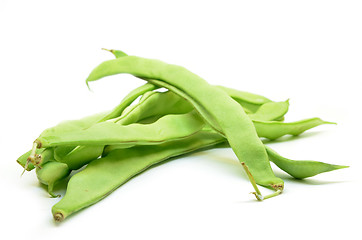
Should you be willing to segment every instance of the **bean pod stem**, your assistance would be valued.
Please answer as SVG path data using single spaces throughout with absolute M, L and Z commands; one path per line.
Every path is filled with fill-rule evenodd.
M 241 164 L 245 171 L 249 179 L 249 180 L 253 187 L 255 191 L 250 193 L 254 194 L 257 200 L 262 201 L 269 198 L 276 196 L 282 193 L 283 189 L 283 187 L 282 186 L 274 188 L 277 190 L 273 193 L 265 196 L 263 196 L 256 183 L 254 178 L 248 168 L 245 162 L 241 162 Z

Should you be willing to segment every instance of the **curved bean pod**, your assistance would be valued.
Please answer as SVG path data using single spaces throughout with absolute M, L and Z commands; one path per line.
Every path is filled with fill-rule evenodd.
M 155 119 L 168 114 L 179 114 L 188 112 L 193 109 L 192 105 L 185 99 L 171 91 L 165 92 L 152 92 L 153 94 L 148 95 L 144 98 L 142 98 L 138 104 L 131 106 L 127 109 L 124 112 L 115 122 L 125 125 L 132 123 L 138 122 L 144 119 L 151 117 Z M 287 113 L 289 104 L 287 100 L 284 102 L 269 102 L 262 105 L 259 108 L 255 113 L 248 114 L 249 118 L 253 120 L 271 121 L 280 119 L 282 117 Z M 243 105 L 241 106 L 245 109 Z
M 224 91 L 236 101 L 245 108 L 247 112 L 254 113 L 259 109 L 259 107 L 266 103 L 271 102 L 273 102 L 271 100 L 263 96 L 256 94 L 238 90 L 230 88 L 228 88 L 224 86 L 219 86 L 219 85 L 215 87 L 217 87 L 223 90 Z
M 42 166 L 42 168 L 36 168 L 36 172 L 38 180 L 43 184 L 47 185 L 48 187 L 48 193 L 53 197 L 60 197 L 53 193 L 53 189 L 56 184 L 60 181 L 64 179 L 69 176 L 70 172 L 71 172 L 67 165 L 68 164 L 61 163 L 54 161 L 49 161 Z
M 165 160 L 169 158 L 197 150 L 209 146 L 214 145 L 224 140 L 220 135 L 212 133 L 203 132 L 185 139 L 152 146 L 138 146 L 130 148 L 114 150 L 105 157 L 95 160 L 88 164 L 86 168 L 73 176 L 69 181 L 66 194 L 58 203 L 53 206 L 52 211 L 55 221 L 61 221 L 71 214 L 97 202 L 106 196 L 133 177 L 155 164 Z
M 121 116 L 122 112 L 133 102 L 140 96 L 146 93 L 147 92 L 157 89 L 158 87 L 150 83 L 147 83 L 137 88 L 130 92 L 127 96 L 123 98 L 120 104 L 116 107 L 108 114 L 100 120 L 97 122 L 100 122 L 115 118 Z
M 153 121 L 157 120 L 158 118 L 168 114 L 177 114 L 189 112 L 193 107 L 188 102 L 171 91 L 163 92 L 158 92 L 150 91 L 145 93 L 137 104 L 130 106 L 124 110 L 121 116 L 115 119 L 108 120 L 120 124 L 125 125 L 138 122 L 149 117 L 153 116 Z M 102 154 L 103 148 L 102 146 L 79 146 L 75 148 L 66 146 L 64 147 L 55 147 L 55 158 L 57 161 L 67 163 L 70 169 L 74 170 L 79 168 L 93 160 L 97 159 Z M 278 113 L 284 112 L 285 106 L 282 104 L 276 103 L 273 107 L 275 114 L 267 112 L 269 108 L 261 107 L 257 112 L 259 116 L 263 116 L 263 110 L 267 109 L 264 119 L 271 119 L 279 117 Z M 59 153 L 59 149 L 63 150 L 65 149 L 64 153 L 62 152 Z M 114 148 L 110 147 L 107 147 L 107 151 Z M 130 147 L 123 144 L 122 147 Z M 273 101 L 266 104 L 274 103 Z M 167 131 L 174 131 L 171 129 Z M 276 108 L 280 107 L 280 109 Z
M 281 156 L 269 147 L 265 146 L 271 161 L 275 163 L 279 168 L 286 172 L 293 177 L 299 179 L 307 178 L 325 172 L 331 171 L 348 167 L 349 166 L 335 165 L 316 161 L 306 160 L 298 160 L 298 161 L 285 158 Z
M 177 95 L 170 91 L 165 92 L 154 92 L 153 94 L 141 99 L 139 103 L 133 106 L 126 112 L 117 120 L 117 123 L 125 125 L 138 122 L 142 120 L 150 117 L 154 117 L 158 118 L 164 116 L 168 114 L 183 114 L 189 112 L 193 109 L 192 105 L 185 100 L 181 98 Z
M 271 102 L 273 102 L 271 100 L 263 96 L 256 94 L 248 92 L 238 90 L 230 88 L 223 86 L 216 85 L 215 87 L 222 89 L 224 91 L 231 97 L 241 105 L 243 106 L 245 111 L 248 112 L 253 113 L 257 111 L 259 107 L 266 103 Z M 127 54 L 122 51 L 118 50 L 111 49 L 111 50 L 102 48 L 102 49 L 110 52 L 117 58 L 128 56 Z M 268 120 L 274 120 L 272 119 L 265 119 Z
M 271 121 L 275 121 L 280 119 L 284 117 L 284 115 L 288 112 L 289 104 L 289 100 L 282 102 L 269 102 L 264 104 L 260 106 L 256 112 L 248 115 L 249 116 L 251 120 Z
M 76 170 L 82 167 L 92 161 L 96 159 L 102 154 L 104 147 L 103 145 L 93 145 L 95 146 L 81 145 L 83 146 L 78 146 L 76 147 L 71 151 L 66 154 L 61 156 L 57 155 L 55 159 L 59 162 L 64 163 L 68 165 L 69 169 L 74 170 Z
M 114 149 L 105 156 L 92 162 L 82 171 L 74 175 L 69 181 L 67 191 L 65 195 L 52 209 L 53 216 L 56 221 L 61 221 L 68 216 L 73 213 L 91 205 L 99 201 L 133 177 L 156 164 L 173 157 L 212 146 L 226 141 L 226 139 L 213 131 L 204 130 L 182 140 L 178 140 L 152 146 L 138 146 L 126 149 Z M 266 147 L 270 160 L 283 170 L 295 177 L 302 177 L 312 176 L 324 172 L 344 168 L 345 166 L 332 165 L 314 161 L 296 161 L 284 158 L 275 152 L 270 148 Z
M 156 79 L 163 84 L 156 83 L 157 86 L 165 87 L 165 83 L 173 86 L 181 92 L 187 94 L 187 100 L 193 99 L 194 106 L 211 126 L 219 132 L 226 135 L 231 146 L 239 160 L 246 163 L 258 184 L 276 189 L 282 189 L 284 185 L 282 179 L 276 177 L 272 170 L 264 147 L 257 135 L 252 123 L 240 106 L 221 90 L 208 84 L 205 80 L 181 67 L 164 63 L 160 61 L 147 59 L 133 56 L 127 56 L 117 59 L 104 62 L 94 69 L 85 82 L 94 81 L 106 76 L 122 73 L 128 73 L 143 78 L 152 83 L 150 80 Z M 226 117 L 225 113 L 233 113 Z
M 254 120 L 253 122 L 257 132 L 260 137 L 264 137 L 269 139 L 274 140 L 287 134 L 296 136 L 311 128 L 324 124 L 336 124 L 332 122 L 324 121 L 319 118 L 309 118 L 311 119 L 306 119 L 298 121 L 292 122 L 265 121 L 258 121 Z
M 59 133 L 71 132 L 82 129 L 86 129 L 95 124 L 101 122 L 108 120 L 108 119 L 117 117 L 123 112 L 125 108 L 129 106 L 133 101 L 146 92 L 154 90 L 158 88 L 158 87 L 150 83 L 146 83 L 130 92 L 115 108 L 111 111 L 100 113 L 95 114 L 78 120 L 72 120 L 64 121 L 60 123 L 53 127 L 47 129 L 42 132 L 39 137 L 53 136 Z M 36 141 L 34 143 L 33 149 L 29 151 L 29 156 L 27 162 L 24 167 L 28 168 L 29 162 L 34 162 L 38 161 L 34 148 L 43 148 L 40 142 Z M 57 156 L 64 156 L 71 152 L 77 146 L 67 146 L 65 147 L 57 147 L 55 151 Z
M 169 141 L 184 137 L 195 133 L 203 128 L 204 122 L 195 111 L 190 112 L 190 113 L 178 115 L 168 115 L 161 118 L 157 121 L 151 124 L 132 124 L 125 126 L 111 122 L 104 122 L 96 124 L 85 130 L 75 131 L 68 133 L 38 138 L 37 140 L 43 147 L 50 147 L 72 145 L 104 146 L 104 145 L 125 144 L 159 144 L 160 142 Z

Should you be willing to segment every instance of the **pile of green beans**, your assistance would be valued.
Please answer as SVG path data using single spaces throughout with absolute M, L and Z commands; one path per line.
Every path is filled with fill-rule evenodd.
M 115 74 L 128 73 L 147 82 L 132 91 L 111 111 L 100 113 L 77 120 L 64 121 L 53 127 L 44 130 L 34 141 L 32 149 L 18 158 L 17 162 L 27 171 L 35 169 L 38 181 L 47 186 L 50 196 L 59 197 L 54 192 L 54 186 L 63 181 L 68 181 L 65 197 L 53 206 L 52 213 L 55 220 L 60 222 L 73 213 L 91 205 L 105 197 L 128 180 L 152 166 L 171 158 L 179 157 L 185 154 L 227 144 L 234 152 L 244 168 L 255 191 L 255 196 L 260 201 L 280 194 L 285 186 L 283 180 L 275 176 L 270 161 L 294 178 L 302 179 L 326 172 L 347 167 L 315 161 L 296 161 L 281 156 L 263 143 L 263 139 L 274 140 L 287 135 L 297 136 L 307 130 L 323 124 L 334 124 L 317 118 L 311 118 L 293 122 L 284 122 L 284 117 L 289 108 L 289 100 L 276 102 L 260 95 L 221 86 L 213 86 L 195 74 L 182 67 L 169 64 L 156 60 L 127 55 L 120 50 L 108 50 L 117 58 L 102 63 L 92 71 L 86 81 L 87 83 Z M 258 185 L 273 189 L 274 193 L 265 196 L 261 194 Z M 158 91 L 164 87 L 168 91 Z

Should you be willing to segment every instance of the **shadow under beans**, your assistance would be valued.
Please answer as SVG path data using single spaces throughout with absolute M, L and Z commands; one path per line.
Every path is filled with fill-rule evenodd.
M 313 179 L 313 177 L 309 178 L 301 179 L 297 179 L 290 176 L 286 176 L 288 177 L 284 177 L 283 179 L 288 182 L 300 184 L 313 185 L 319 185 L 334 184 L 338 184 L 348 182 L 350 181 L 330 181 L 317 179 Z

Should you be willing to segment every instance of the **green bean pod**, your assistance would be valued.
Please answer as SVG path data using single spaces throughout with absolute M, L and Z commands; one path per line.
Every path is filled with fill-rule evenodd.
M 301 121 L 289 122 L 267 121 L 260 121 L 254 120 L 253 122 L 257 132 L 260 137 L 269 138 L 267 139 L 273 140 L 289 134 L 290 135 L 296 136 L 302 133 L 307 130 L 323 124 L 336 124 L 332 122 L 324 121 L 319 118 L 308 118 L 310 119 L 299 120 Z
M 68 165 L 69 169 L 74 170 L 76 170 L 82 167 L 92 161 L 96 159 L 102 154 L 104 147 L 103 145 L 99 145 L 89 146 L 82 145 L 76 147 L 69 152 L 64 155 L 56 155 L 55 160 L 59 162 L 64 163 Z
M 288 111 L 289 105 L 289 100 L 286 101 L 280 102 L 269 102 L 264 104 L 260 106 L 256 112 L 248 115 L 251 120 L 272 121 L 281 120 Z
M 97 122 L 102 122 L 111 119 L 119 117 L 127 107 L 139 97 L 148 92 L 157 89 L 158 87 L 150 83 L 147 83 L 131 91 L 127 96 L 122 99 L 121 103 L 117 106 L 109 113 Z
M 110 121 L 125 125 L 137 122 L 153 116 L 153 121 L 156 121 L 160 117 L 171 114 L 185 113 L 193 108 L 187 101 L 170 91 L 164 92 L 158 92 L 150 91 L 145 93 L 137 104 L 130 106 L 124 110 L 121 116 L 115 119 L 111 119 Z M 73 170 L 78 169 L 93 160 L 98 158 L 102 154 L 103 146 L 79 146 L 75 148 L 71 146 L 69 147 L 64 147 L 55 147 L 55 160 L 62 162 L 67 163 L 69 168 Z M 279 117 L 278 113 L 283 112 L 285 107 L 281 104 L 273 105 L 276 115 L 271 114 L 267 111 L 264 119 L 271 119 Z M 263 109 L 269 109 L 261 107 L 257 112 L 262 116 Z M 112 146 L 107 147 L 107 151 L 113 148 Z M 124 144 L 123 143 L 121 147 L 130 147 Z M 174 131 L 174 129 L 168 129 L 167 131 Z M 268 103 L 274 103 L 273 101 Z M 277 109 L 279 105 L 280 109 Z M 63 151 L 58 151 L 66 149 Z
M 169 114 L 179 114 L 188 112 L 193 109 L 193 106 L 185 99 L 179 96 L 170 90 L 166 92 L 153 92 L 140 100 L 140 102 L 135 105 L 131 106 L 127 109 L 124 112 L 115 122 L 125 125 L 141 121 L 150 117 L 154 117 L 151 119 L 156 119 L 162 116 Z M 269 102 L 262 105 L 259 108 L 255 113 L 248 114 L 249 118 L 253 120 L 261 120 L 270 121 L 277 120 L 284 116 L 287 113 L 289 104 L 287 100 L 284 102 Z M 241 105 L 243 108 L 245 107 Z
M 82 171 L 74 175 L 69 181 L 66 194 L 52 209 L 53 216 L 56 221 L 61 221 L 71 214 L 95 203 L 102 199 L 131 178 L 151 167 L 155 164 L 159 163 L 173 157 L 212 146 L 227 141 L 221 135 L 209 130 L 203 130 L 185 139 L 168 142 L 159 145 L 149 146 L 137 146 L 126 149 L 122 148 L 114 149 L 105 156 L 92 162 Z M 269 147 L 265 146 L 270 160 L 283 170 L 295 177 L 299 178 L 311 176 L 328 171 L 344 168 L 345 166 L 334 165 L 313 161 L 297 161 L 288 159 L 281 156 L 274 151 Z
M 108 195 L 117 188 L 139 173 L 156 164 L 169 158 L 194 151 L 205 147 L 214 145 L 224 140 L 220 135 L 206 132 L 202 132 L 182 140 L 164 143 L 159 145 L 145 146 L 140 146 L 124 149 L 118 149 L 111 152 L 105 157 L 95 160 L 88 164 L 86 168 L 72 176 L 68 184 L 65 196 L 56 204 L 52 207 L 52 211 L 55 221 L 61 221 L 71 214 L 95 203 Z
M 242 91 L 222 86 L 217 85 L 215 87 L 219 88 L 225 92 L 236 101 L 241 105 L 242 105 L 245 111 L 246 112 L 250 113 L 254 113 L 263 105 L 269 102 L 273 102 L 271 100 L 263 96 L 256 94 L 244 91 Z M 125 57 L 128 56 L 125 52 L 118 50 L 111 49 L 111 50 L 102 48 L 102 49 L 110 52 L 117 58 Z M 267 120 L 275 120 L 273 119 L 264 119 Z
M 140 99 L 139 103 L 129 107 L 117 120 L 117 123 L 124 125 L 127 125 L 133 123 L 135 123 L 153 116 L 155 120 L 156 119 L 169 114 L 183 114 L 189 112 L 193 109 L 192 105 L 172 92 L 168 91 L 166 92 L 153 92 L 145 97 Z
M 262 105 L 272 101 L 269 99 L 263 96 L 256 94 L 248 92 L 238 90 L 230 88 L 223 86 L 216 86 L 224 91 L 236 101 L 241 105 L 243 106 L 246 111 L 246 112 L 255 113 Z
M 73 144 L 81 142 L 88 145 L 77 147 L 72 151 L 63 156 L 55 155 L 55 160 L 68 164 L 69 168 L 73 170 L 79 168 L 93 160 L 97 159 L 102 153 L 105 154 L 115 148 L 125 148 L 134 145 L 146 144 L 157 144 L 168 141 L 174 140 L 178 138 L 185 138 L 196 133 L 202 129 L 210 129 L 210 127 L 204 125 L 204 121 L 193 121 L 189 118 L 198 117 L 197 114 L 190 113 L 185 115 L 168 115 L 152 124 L 133 124 L 126 126 L 110 123 L 97 125 L 85 130 L 74 132 L 71 135 L 67 134 L 57 136 L 58 140 L 52 139 L 52 142 L 47 144 L 62 146 L 62 144 Z M 314 118 L 301 121 L 289 123 L 285 123 L 266 121 L 254 121 L 255 127 L 259 137 L 263 137 L 273 139 L 289 134 L 295 135 L 322 124 L 329 123 L 318 118 Z M 156 143 L 154 137 L 156 129 L 168 134 L 161 136 Z M 174 123 L 168 124 L 176 119 L 186 131 L 179 131 Z M 114 128 L 109 128 L 108 124 L 116 126 L 119 131 L 114 131 Z M 104 145 L 110 145 L 104 151 L 103 149 Z M 114 137 L 113 141 L 110 137 L 109 131 Z M 142 133 L 142 138 L 140 138 L 138 133 Z M 95 127 L 98 131 L 93 131 Z M 145 131 L 142 129 L 152 129 Z M 128 130 L 132 128 L 136 130 Z M 103 139 L 105 137 L 108 139 Z
M 240 161 L 245 162 L 248 166 L 257 184 L 278 190 L 283 189 L 284 184 L 282 180 L 274 175 L 268 159 L 268 157 L 262 142 L 258 137 L 251 121 L 237 102 L 236 102 L 222 90 L 208 84 L 205 80 L 183 68 L 178 66 L 164 63 L 160 61 L 131 56 L 127 56 L 104 62 L 94 69 L 85 82 L 95 81 L 106 76 L 122 73 L 129 73 L 161 87 L 165 87 L 179 95 L 181 92 L 202 116 L 206 122 L 218 132 L 226 136 L 231 147 Z M 172 85 L 172 89 L 168 88 Z
M 40 182 L 48 186 L 48 193 L 53 197 L 60 197 L 53 193 L 53 189 L 56 184 L 60 181 L 64 179 L 69 176 L 70 172 L 71 172 L 67 165 L 68 164 L 61 163 L 54 161 L 49 161 L 43 165 L 42 168 L 36 168 L 36 174 L 39 181 Z
M 53 136 L 61 133 L 70 132 L 82 129 L 86 129 L 95 124 L 101 122 L 108 120 L 108 119 L 117 117 L 123 112 L 125 108 L 129 106 L 133 101 L 146 92 L 154 90 L 158 88 L 158 87 L 150 83 L 146 83 L 130 92 L 112 111 L 110 111 L 99 113 L 77 120 L 72 120 L 64 121 L 60 123 L 53 127 L 46 129 L 41 133 L 39 137 Z M 34 144 L 33 149 L 29 151 L 29 155 L 26 162 L 23 166 L 30 170 L 33 169 L 33 166 L 27 167 L 31 161 L 32 165 L 39 160 L 36 154 L 35 148 L 44 148 L 39 141 L 35 141 Z M 56 150 L 57 155 L 61 155 L 63 156 L 71 152 L 77 145 L 72 146 L 58 147 Z M 24 157 L 22 155 L 18 161 L 21 165 L 21 160 L 22 162 Z
M 293 177 L 298 179 L 302 179 L 310 177 L 321 173 L 341 169 L 349 167 L 347 166 L 330 164 L 316 161 L 306 160 L 298 160 L 298 161 L 285 158 L 281 156 L 269 147 L 265 146 L 270 160 L 274 163 L 281 169 L 286 172 Z
M 125 126 L 111 122 L 104 122 L 96 124 L 86 130 L 74 131 L 73 132 L 38 138 L 37 140 L 42 146 L 49 147 L 73 145 L 80 144 L 78 145 L 100 146 L 118 144 L 158 144 L 161 142 L 173 140 L 187 136 L 201 130 L 204 126 L 204 122 L 194 110 L 186 114 L 174 115 L 166 115 L 155 122 L 150 124 L 132 124 Z

